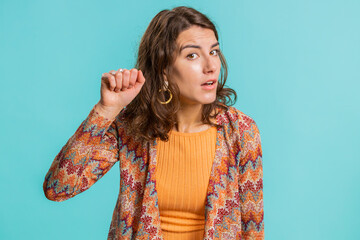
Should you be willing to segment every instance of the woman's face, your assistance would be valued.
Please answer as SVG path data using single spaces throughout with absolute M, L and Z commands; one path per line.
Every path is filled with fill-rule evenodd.
M 177 84 L 180 90 L 180 100 L 182 104 L 208 104 L 214 102 L 216 99 L 216 92 L 221 65 L 220 59 L 218 54 L 219 50 L 219 45 L 214 33 L 211 29 L 202 28 L 197 26 L 192 26 L 192 27 L 180 33 L 177 39 L 178 50 L 178 54 L 173 66 L 173 71 L 170 77 L 171 81 Z M 212 82 L 209 86 L 208 84 Z

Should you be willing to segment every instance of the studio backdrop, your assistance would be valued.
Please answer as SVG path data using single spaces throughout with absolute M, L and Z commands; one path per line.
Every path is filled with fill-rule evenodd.
M 260 132 L 263 152 L 265 240 L 278 240 L 359 239 L 360 165 L 359 151 L 360 147 L 360 99 L 359 95 L 360 83 L 360 0 L 251 1 L 245 0 L 213 1 L 125 1 L 107 0 L 103 1 L 1 0 L 0 5 L 0 80 L 1 116 L 0 153 L 1 163 L 0 186 L 0 239 L 53 239 L 106 239 L 119 189 L 119 167 L 118 163 L 100 180 L 88 190 L 64 202 L 53 202 L 45 198 L 42 187 L 45 176 L 54 158 L 100 98 L 100 80 L 102 73 L 121 68 L 134 68 L 139 41 L 150 21 L 160 10 L 183 6 L 193 7 L 206 15 L 217 25 L 220 47 L 227 60 L 229 73 L 226 85 L 236 90 L 238 97 L 235 107 L 256 120 Z

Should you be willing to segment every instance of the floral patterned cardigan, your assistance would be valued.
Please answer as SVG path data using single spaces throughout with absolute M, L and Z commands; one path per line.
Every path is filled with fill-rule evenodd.
M 114 210 L 108 236 L 108 239 L 163 239 L 161 230 L 155 176 L 156 171 L 157 143 L 158 139 L 148 142 L 137 142 L 130 136 L 126 132 L 122 125 L 123 111 L 114 119 L 110 120 L 97 113 L 94 106 L 87 117 L 81 124 L 74 134 L 67 142 L 55 158 L 45 178 L 43 189 L 47 198 L 54 201 L 64 201 L 86 190 L 109 171 L 114 164 L 119 161 L 120 173 L 120 189 L 117 202 Z M 259 131 L 254 120 L 237 109 L 229 105 L 228 110 L 217 108 L 220 112 L 215 120 L 218 125 L 217 132 L 216 150 L 208 186 L 205 207 L 205 230 L 203 239 L 209 240 L 222 239 L 264 239 L 264 221 L 262 151 Z

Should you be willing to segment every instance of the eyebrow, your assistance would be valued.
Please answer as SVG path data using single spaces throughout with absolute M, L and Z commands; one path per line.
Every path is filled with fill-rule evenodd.
M 182 47 L 181 48 L 179 52 L 181 52 L 183 49 L 188 48 L 196 48 L 200 49 L 202 48 L 198 45 L 186 45 Z M 219 42 L 217 42 L 211 46 L 211 48 L 215 47 L 219 45 Z

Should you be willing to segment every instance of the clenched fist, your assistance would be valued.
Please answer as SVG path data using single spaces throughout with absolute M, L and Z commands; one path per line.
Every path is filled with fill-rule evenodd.
M 117 71 L 112 70 L 112 71 L 103 74 L 101 80 L 101 98 L 95 107 L 98 112 L 109 119 L 112 119 L 116 117 L 118 113 L 134 99 L 140 91 L 145 82 L 145 79 L 141 70 L 133 69 L 129 70 L 125 69 L 120 69 Z

